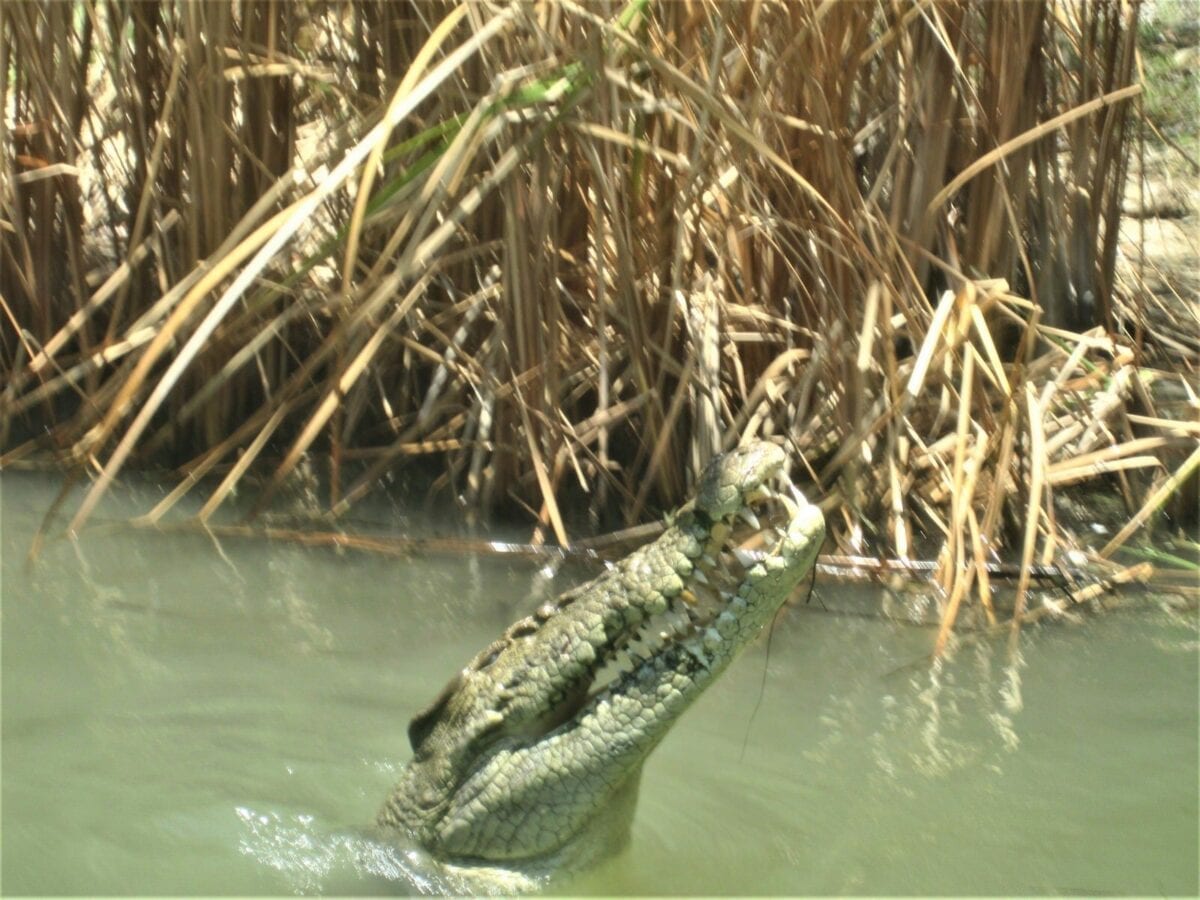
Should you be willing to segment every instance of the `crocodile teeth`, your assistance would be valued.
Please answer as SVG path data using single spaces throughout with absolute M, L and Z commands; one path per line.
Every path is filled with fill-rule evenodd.
M 708 585 L 709 581 L 708 579 L 700 568 L 695 568 L 692 573 L 692 578 L 701 584 Z
M 734 634 L 737 628 L 737 617 L 734 613 L 727 609 L 718 616 L 715 622 L 715 626 L 722 638 L 727 638 Z
M 743 507 L 737 511 L 737 516 L 757 531 L 761 529 L 761 525 L 759 519 L 749 508 Z
M 749 551 L 742 548 L 734 548 L 731 552 L 737 559 L 739 563 L 743 568 L 747 568 L 754 564 L 758 560 L 758 556 L 753 551 Z
M 665 640 L 669 640 L 675 634 L 681 633 L 687 626 L 687 617 L 680 612 L 675 611 L 664 618 L 659 634 L 660 639 Z
M 710 665 L 710 661 L 698 641 L 692 640 L 683 644 L 683 647 L 703 668 L 708 669 Z
M 789 481 L 787 486 L 791 495 L 791 499 L 781 493 L 778 497 L 785 507 L 790 518 L 794 519 L 799 514 L 799 508 L 807 503 L 807 502 L 797 487 Z

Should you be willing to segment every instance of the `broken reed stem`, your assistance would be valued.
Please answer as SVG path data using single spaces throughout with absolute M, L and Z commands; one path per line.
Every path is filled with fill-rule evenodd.
M 966 565 L 967 517 L 972 505 L 974 492 L 974 472 L 965 473 L 971 405 L 972 385 L 974 373 L 974 355 L 967 351 L 964 357 L 959 396 L 953 475 L 952 503 L 954 508 L 949 544 L 952 556 L 949 560 L 953 567 L 953 584 L 935 644 L 934 657 L 941 657 L 957 616 L 960 603 L 970 588 L 975 574 L 974 567 Z
M 1135 584 L 1145 584 L 1153 578 L 1155 571 L 1151 563 L 1142 563 L 1113 572 L 1099 580 L 1070 592 L 1067 599 L 1070 606 L 1076 606 L 1092 601 L 1098 600 L 1115 588 Z M 1063 615 L 1065 611 L 1063 607 L 1053 602 L 1048 602 L 1041 607 L 1028 612 L 1024 618 L 1026 624 L 1036 622 L 1046 617 Z
M 1181 466 L 1152 494 L 1138 511 L 1099 552 L 1099 556 L 1106 558 L 1125 543 L 1132 534 L 1146 523 L 1149 519 L 1186 481 L 1200 466 L 1200 446 L 1197 446 Z

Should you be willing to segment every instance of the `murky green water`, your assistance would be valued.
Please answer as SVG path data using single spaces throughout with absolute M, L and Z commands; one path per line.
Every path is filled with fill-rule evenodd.
M 91 534 L 79 545 L 53 543 L 33 568 L 22 564 L 33 530 L 54 494 L 51 480 L 7 472 L 0 481 L 2 600 L 1 886 L 6 893 L 382 893 L 412 890 L 400 875 L 407 858 L 364 832 L 407 754 L 405 724 L 459 665 L 532 604 L 539 580 L 531 566 L 493 559 L 408 562 L 182 535 Z M 878 619 L 829 614 L 812 605 L 781 616 L 767 657 L 759 644 L 680 722 L 647 766 L 631 850 L 560 890 L 678 894 L 1117 893 L 1196 895 L 1198 888 L 1198 656 L 1196 618 L 1149 608 L 1029 632 L 1015 682 L 1001 646 L 983 642 L 964 647 L 937 676 L 912 663 L 929 650 L 930 632 Z

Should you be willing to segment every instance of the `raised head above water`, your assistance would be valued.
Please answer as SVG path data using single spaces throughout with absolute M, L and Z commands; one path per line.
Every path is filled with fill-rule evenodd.
M 493 881 L 499 890 L 514 890 L 561 869 L 576 869 L 619 848 L 629 834 L 643 762 L 681 714 L 754 637 L 812 567 L 825 533 L 822 514 L 799 494 L 786 475 L 784 451 L 761 441 L 717 457 L 699 477 L 694 499 L 679 510 L 660 538 L 630 554 L 597 578 L 567 592 L 511 626 L 453 678 L 430 707 L 412 719 L 408 731 L 414 754 L 378 818 L 381 825 L 404 830 L 444 866 L 471 877 L 468 890 Z

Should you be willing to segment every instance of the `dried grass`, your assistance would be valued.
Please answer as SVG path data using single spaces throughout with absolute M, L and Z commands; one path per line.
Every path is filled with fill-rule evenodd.
M 1055 517 L 1054 491 L 1095 478 L 1118 478 L 1138 528 L 1194 468 L 1195 453 L 1143 503 L 1139 498 L 1167 454 L 1196 444 L 1192 424 L 1163 416 L 1146 394 L 1142 326 L 1117 312 L 1116 243 L 1136 83 L 1136 5 L 1100 3 L 671 3 L 494 5 L 93 3 L 4 5 L 0 46 L 5 122 L 0 174 L 4 390 L 0 402 L 3 464 L 47 454 L 97 477 L 68 526 L 78 530 L 125 465 L 173 458 L 181 484 L 145 518 L 155 523 L 191 490 L 208 489 L 199 519 L 214 517 L 251 470 L 266 477 L 260 510 L 310 454 L 328 460 L 326 518 L 342 517 L 389 472 L 422 455 L 440 461 L 432 491 L 473 508 L 524 505 L 562 546 L 618 508 L 630 523 L 679 500 L 706 459 L 754 434 L 784 440 L 830 512 L 832 541 L 843 553 L 937 557 L 946 604 L 940 648 L 973 589 L 988 620 L 995 621 L 986 562 L 1018 553 L 1026 566 L 1053 560 L 1069 536 Z

